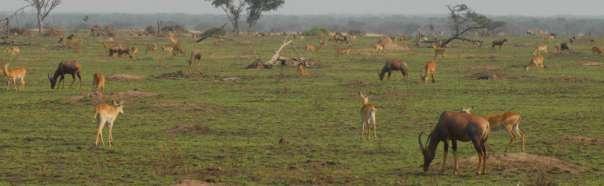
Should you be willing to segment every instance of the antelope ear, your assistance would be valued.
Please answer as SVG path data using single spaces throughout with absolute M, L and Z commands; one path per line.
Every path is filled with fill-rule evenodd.
M 118 105 L 117 101 L 114 99 L 112 99 L 112 104 L 114 105 Z

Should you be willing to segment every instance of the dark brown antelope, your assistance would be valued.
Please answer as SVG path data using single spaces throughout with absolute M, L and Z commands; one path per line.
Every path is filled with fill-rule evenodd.
M 116 55 L 119 57 L 125 56 L 129 56 L 130 59 L 133 59 L 138 52 L 138 50 L 136 47 L 126 48 L 121 47 L 117 46 L 119 47 L 113 47 L 108 49 L 108 56 L 113 57 Z
M 72 60 L 68 61 L 60 62 L 52 77 L 49 73 L 48 78 L 50 82 L 51 88 L 51 89 L 55 89 L 57 82 L 62 84 L 63 88 L 64 86 L 64 82 L 63 82 L 65 73 L 66 74 L 71 74 L 73 79 L 73 80 L 71 84 L 72 86 L 75 82 L 76 78 L 77 75 L 81 89 L 81 77 L 80 73 L 81 67 L 79 62 L 75 60 Z
M 400 71 L 402 75 L 403 79 L 407 77 L 408 73 L 408 68 L 407 63 L 404 62 L 404 61 L 397 59 L 395 60 L 391 60 L 386 62 L 383 67 L 381 71 L 378 75 L 379 75 L 380 80 L 383 80 L 385 76 L 385 74 L 387 74 L 387 78 L 390 79 L 391 73 L 393 71 Z
M 197 63 L 198 65 L 201 62 L 202 54 L 200 51 L 194 50 L 192 51 L 191 52 L 190 59 L 187 61 L 190 68 L 193 64 Z
M 494 40 L 492 43 L 492 48 L 496 48 L 494 47 L 498 46 L 500 50 L 505 43 L 505 42 L 509 41 L 507 39 L 503 39 L 501 40 Z
M 457 153 L 457 141 L 468 142 L 466 141 L 471 141 L 478 155 L 477 175 L 486 174 L 486 157 L 487 159 L 486 143 L 490 130 L 488 121 L 482 117 L 463 112 L 454 112 L 448 111 L 441 114 L 438 122 L 432 131 L 428 136 L 428 140 L 425 146 L 422 142 L 422 138 L 423 132 L 419 134 L 418 140 L 419 146 L 424 158 L 423 171 L 427 172 L 433 159 L 434 159 L 437 147 L 440 142 L 444 142 L 444 151 L 441 172 L 445 171 L 448 149 L 449 145 L 448 140 L 451 140 L 454 159 L 454 174 L 457 175 L 458 164 Z

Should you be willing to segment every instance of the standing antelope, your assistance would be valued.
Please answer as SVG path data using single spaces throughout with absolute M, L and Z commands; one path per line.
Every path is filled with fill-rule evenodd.
M 72 60 L 68 61 L 60 62 L 52 77 L 49 73 L 48 78 L 50 82 L 51 88 L 51 89 L 55 89 L 57 82 L 62 84 L 63 88 L 64 86 L 64 75 L 67 74 L 71 74 L 73 79 L 73 80 L 71 84 L 72 86 L 75 82 L 76 78 L 77 75 L 81 89 L 81 73 L 80 75 L 81 66 L 79 62 L 75 60 Z
M 529 69 L 529 67 L 541 68 L 545 68 L 544 63 L 544 58 L 543 56 L 539 54 L 532 57 L 529 64 L 525 66 L 525 70 L 528 71 Z
M 380 43 L 376 43 L 375 45 L 374 43 L 374 50 L 375 48 L 376 55 L 383 55 L 384 53 L 384 49 L 385 49 L 384 45 Z
M 369 98 L 361 92 L 359 92 L 359 95 L 362 99 L 362 104 L 363 104 L 360 111 L 362 128 L 361 139 L 365 138 L 365 134 L 367 134 L 367 139 L 371 139 L 371 129 L 373 129 L 373 138 L 377 140 L 377 134 L 376 129 L 377 131 L 376 116 L 377 106 L 373 104 L 369 103 Z M 367 132 L 365 132 L 366 130 L 365 129 L 367 128 Z
M 387 78 L 390 79 L 391 73 L 393 71 L 400 71 L 402 75 L 403 78 L 406 78 L 408 74 L 408 68 L 407 63 L 404 62 L 404 61 L 397 59 L 395 60 L 387 61 L 384 65 L 381 71 L 378 75 L 379 75 L 380 80 L 383 80 L 386 74 L 388 75 Z
M 445 58 L 445 53 L 446 49 L 443 47 L 439 46 L 435 44 L 433 44 L 434 56 L 434 57 L 432 58 L 437 59 L 438 56 L 441 56 L 441 58 Z
M 432 83 L 434 83 L 436 82 L 435 78 L 437 63 L 436 65 L 436 60 L 432 60 L 427 62 L 426 63 L 424 67 L 424 73 L 421 75 L 420 76 L 421 78 L 424 83 L 427 83 L 429 77 L 430 79 L 431 77 Z
M 352 47 L 350 46 L 345 47 L 347 48 L 336 48 L 336 52 L 337 56 L 344 55 L 350 55 L 351 51 L 352 53 Z
M 201 52 L 197 50 L 193 50 L 192 52 L 191 50 L 191 55 L 189 60 L 187 61 L 190 68 L 193 64 L 197 63 L 198 65 L 201 62 L 202 54 Z
M 477 175 L 486 174 L 486 157 L 487 159 L 486 143 L 490 130 L 488 121 L 482 117 L 463 112 L 454 112 L 448 111 L 441 114 L 438 122 L 432 131 L 428 136 L 428 140 L 425 146 L 422 142 L 423 131 L 419 134 L 418 139 L 419 146 L 424 158 L 423 171 L 427 172 L 433 159 L 434 159 L 437 147 L 440 142 L 444 142 L 444 151 L 441 172 L 444 172 L 446 166 L 446 162 L 449 144 L 447 140 L 451 140 L 454 159 L 454 174 L 457 175 L 458 164 L 457 153 L 457 141 L 463 141 L 461 142 L 471 141 L 478 155 Z
M 512 144 L 516 138 L 516 137 L 520 137 L 522 143 L 521 150 L 523 153 L 525 150 L 525 140 L 526 136 L 524 131 L 519 128 L 521 118 L 520 114 L 513 112 L 505 112 L 498 114 L 493 114 L 482 116 L 489 121 L 491 127 L 489 128 L 494 128 L 498 126 L 503 126 L 507 132 L 510 137 L 510 140 L 508 144 L 505 149 L 506 153 L 508 149 Z M 463 108 L 461 112 L 470 113 L 471 115 L 471 108 Z
M 492 48 L 496 48 L 494 47 L 498 46 L 500 50 L 502 47 L 508 40 L 504 38 L 505 39 L 500 40 L 496 40 L 492 41 Z
M 95 73 L 93 77 L 93 91 L 97 92 L 101 94 L 104 92 L 106 78 L 105 77 L 102 73 Z
M 25 78 L 27 71 L 25 68 L 18 68 L 8 69 L 9 65 L 8 63 L 4 65 L 3 71 L 4 75 L 7 79 L 7 89 L 10 89 L 11 85 L 14 86 L 15 90 L 23 89 L 25 87 L 26 81 L 25 83 Z M 17 81 L 19 82 L 19 86 L 17 85 Z
M 602 51 L 599 47 L 595 46 L 593 47 L 592 48 L 592 53 L 596 55 L 601 55 L 602 53 Z
M 19 47 L 15 46 L 11 46 L 13 47 L 8 47 L 6 50 L 6 54 L 7 52 L 10 56 L 14 57 L 18 57 L 19 56 L 21 51 Z
M 123 102 L 121 101 L 118 103 L 114 101 L 112 105 L 106 104 L 104 103 L 96 105 L 96 109 L 95 117 L 97 120 L 98 128 L 96 136 L 96 140 L 95 145 L 98 146 L 100 141 L 104 146 L 104 141 L 102 135 L 104 127 L 108 124 L 109 132 L 109 136 L 108 140 L 109 142 L 109 146 L 111 149 L 113 139 L 112 134 L 112 130 L 114 123 L 115 119 L 117 118 L 119 114 L 124 114 L 123 107 Z

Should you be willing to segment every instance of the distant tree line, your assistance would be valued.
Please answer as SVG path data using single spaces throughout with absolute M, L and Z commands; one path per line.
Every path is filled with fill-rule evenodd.
M 304 32 L 316 27 L 334 31 L 344 32 L 355 31 L 388 34 L 416 34 L 421 31 L 423 34 L 450 35 L 452 31 L 447 15 L 427 16 L 392 15 L 377 16 L 369 15 L 340 16 L 330 15 L 308 15 L 304 16 L 290 15 L 265 15 L 253 26 L 252 31 L 265 32 Z M 111 25 L 116 29 L 133 28 L 143 29 L 148 26 L 155 25 L 160 21 L 165 23 L 181 25 L 188 29 L 201 31 L 231 22 L 225 15 L 200 15 L 178 14 L 77 14 L 55 13 L 49 15 L 44 22 L 44 26 L 55 27 L 62 27 L 68 29 L 84 29 L 92 25 Z M 604 17 L 586 17 L 566 16 L 544 17 L 508 16 L 488 16 L 493 20 L 493 24 L 505 24 L 489 32 L 494 35 L 504 34 L 509 35 L 523 35 L 529 30 L 542 30 L 560 35 L 589 34 L 596 36 L 604 35 Z M 13 16 L 10 22 L 12 27 L 25 28 L 38 28 L 35 15 L 27 13 L 19 16 Z M 83 23 L 82 18 L 87 16 L 87 21 Z M 0 17 L 10 12 L 0 13 Z

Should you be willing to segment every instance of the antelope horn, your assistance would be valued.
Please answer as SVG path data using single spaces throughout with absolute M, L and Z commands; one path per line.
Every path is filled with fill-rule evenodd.
M 421 136 L 423 135 L 423 131 L 422 133 L 421 131 L 418 137 L 418 141 L 419 147 L 423 155 L 424 153 L 425 155 L 425 148 L 421 140 Z

